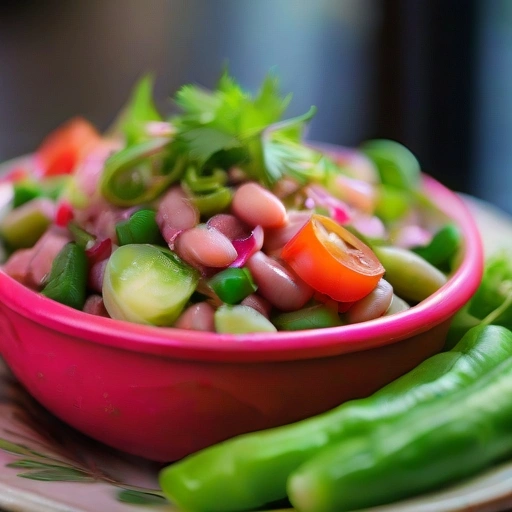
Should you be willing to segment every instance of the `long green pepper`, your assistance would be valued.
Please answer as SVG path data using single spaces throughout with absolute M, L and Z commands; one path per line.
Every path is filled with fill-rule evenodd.
M 160 475 L 160 484 L 165 494 L 186 511 L 205 512 L 229 512 L 255 509 L 269 503 L 286 497 L 287 479 L 292 472 L 323 449 L 340 441 L 358 437 L 374 428 L 375 424 L 395 422 L 420 406 L 470 387 L 495 367 L 512 356 L 512 332 L 497 326 L 483 326 L 471 329 L 451 351 L 438 354 L 428 359 L 411 371 L 367 398 L 351 401 L 321 415 L 290 425 L 237 437 L 206 449 L 164 469 Z
M 288 494 L 291 502 L 299 512 L 342 512 L 389 503 L 443 486 L 473 475 L 512 454 L 512 399 L 512 358 L 506 358 L 470 386 L 426 404 L 390 422 L 376 423 L 371 431 L 359 437 L 344 439 L 306 462 L 291 475 L 288 484 Z M 512 333 L 504 328 L 493 327 L 507 342 L 512 343 Z

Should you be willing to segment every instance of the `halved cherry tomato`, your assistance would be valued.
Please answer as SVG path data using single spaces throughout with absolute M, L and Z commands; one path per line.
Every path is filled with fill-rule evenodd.
M 82 157 L 95 145 L 101 140 L 98 132 L 89 122 L 84 119 L 76 116 L 65 123 L 52 132 L 43 140 L 36 153 L 36 160 L 38 172 L 41 176 L 51 176 L 71 173 Z
M 359 300 L 373 290 L 385 272 L 384 268 L 372 250 L 350 232 L 328 217 L 314 214 L 304 226 L 283 248 L 281 256 L 305 282 L 319 292 L 327 295 L 338 302 L 350 302 Z

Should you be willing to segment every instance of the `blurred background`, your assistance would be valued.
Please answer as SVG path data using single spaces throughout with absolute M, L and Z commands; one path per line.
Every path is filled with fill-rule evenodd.
M 126 99 L 135 80 L 148 70 L 156 75 L 156 98 L 160 105 L 170 107 L 170 97 L 182 83 L 193 82 L 212 88 L 226 62 L 233 75 L 249 90 L 254 90 L 271 67 L 281 76 L 283 91 L 295 94 L 288 114 L 299 114 L 316 104 L 319 112 L 310 127 L 309 139 L 351 146 L 369 138 L 382 137 L 398 140 L 415 152 L 425 170 L 451 188 L 481 197 L 512 213 L 512 50 L 512 0 L 183 0 L 1 0 L 0 5 L 0 161 L 31 151 L 49 131 L 73 115 L 81 114 L 102 129 L 107 128 Z

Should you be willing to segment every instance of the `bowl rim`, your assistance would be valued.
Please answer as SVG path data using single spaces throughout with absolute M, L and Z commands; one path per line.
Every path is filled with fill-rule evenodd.
M 128 323 L 124 321 L 90 315 L 53 301 L 24 286 L 0 270 L 0 309 L 9 309 L 30 321 L 70 336 L 77 337 L 86 342 L 159 357 L 206 361 L 235 362 L 287 361 L 325 357 L 366 350 L 391 344 L 423 332 L 447 320 L 471 298 L 480 283 L 483 272 L 483 246 L 477 226 L 468 208 L 460 197 L 430 176 L 422 174 L 422 190 L 428 195 L 439 210 L 457 223 L 464 237 L 464 256 L 459 267 L 444 286 L 423 301 L 406 311 L 366 322 L 335 327 L 292 332 L 252 333 L 242 335 L 209 333 L 166 327 L 158 327 Z M 335 146 L 330 146 L 335 154 Z M 339 147 L 340 152 L 347 149 Z

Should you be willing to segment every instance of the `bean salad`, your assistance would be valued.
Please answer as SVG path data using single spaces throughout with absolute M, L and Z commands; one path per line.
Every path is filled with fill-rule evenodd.
M 18 281 L 49 298 L 87 313 L 143 324 L 233 334 L 325 328 L 366 321 L 407 310 L 441 288 L 456 267 L 463 240 L 457 226 L 444 217 L 421 191 L 421 167 L 413 154 L 399 142 L 381 139 L 366 141 L 357 148 L 333 148 L 307 143 L 303 132 L 315 112 L 314 107 L 301 116 L 282 120 L 291 97 L 281 95 L 277 77 L 269 73 L 254 96 L 245 90 L 226 72 L 213 91 L 186 84 L 173 96 L 179 112 L 165 116 L 154 106 L 152 77 L 146 76 L 140 80 L 111 130 L 102 135 L 87 120 L 74 117 L 47 136 L 31 157 L 12 165 L 0 182 L 0 236 L 4 271 Z

